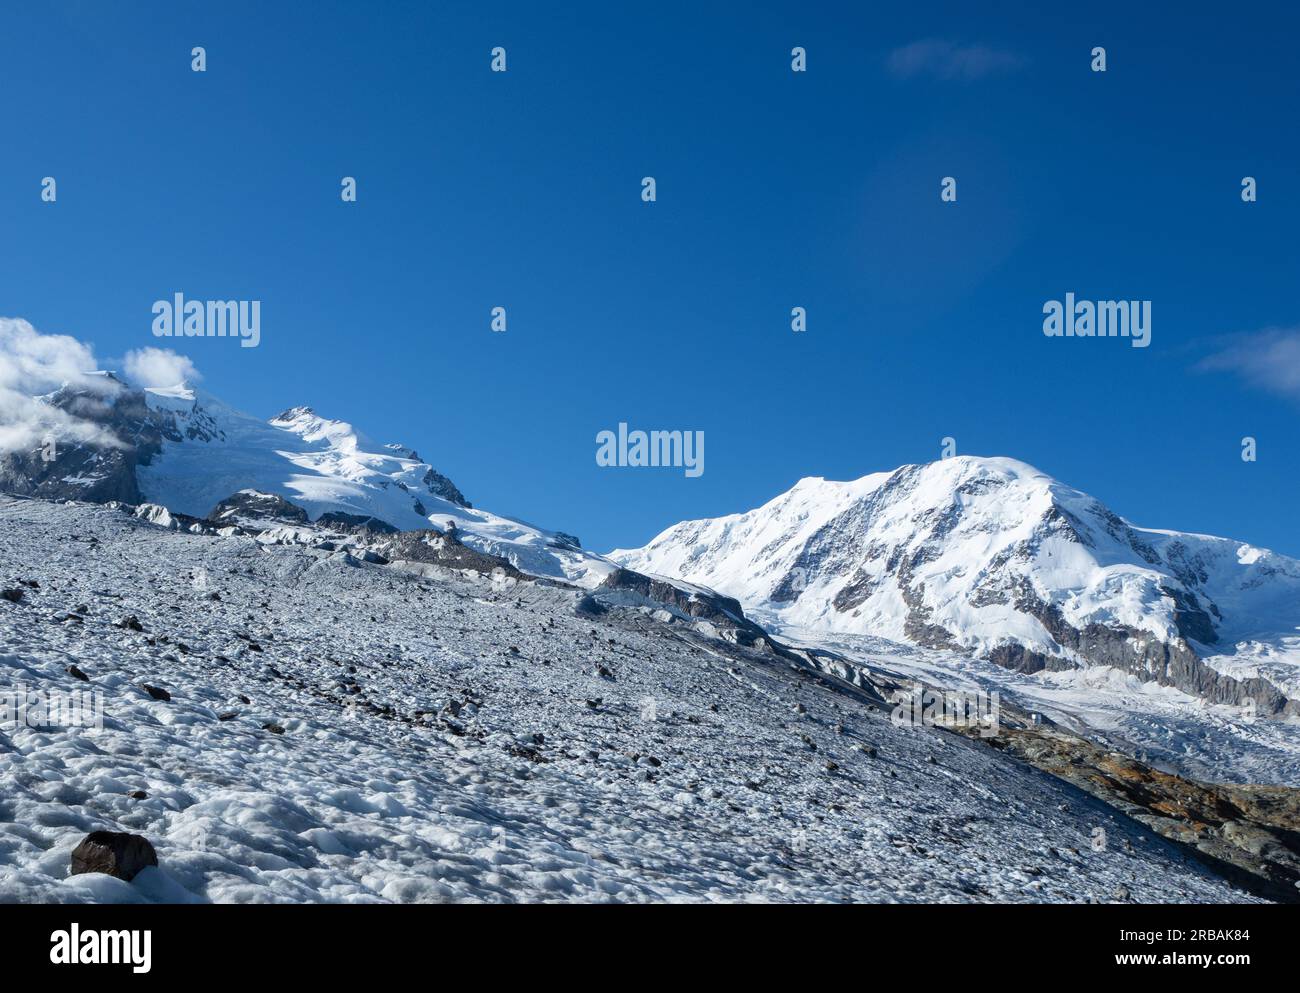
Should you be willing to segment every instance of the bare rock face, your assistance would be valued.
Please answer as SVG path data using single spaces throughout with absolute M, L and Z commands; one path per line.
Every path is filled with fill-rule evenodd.
M 469 569 L 482 574 L 498 573 L 505 577 L 518 580 L 524 578 L 523 574 L 505 558 L 477 551 L 463 544 L 453 529 L 443 532 L 432 529 L 399 532 L 376 542 L 370 549 L 387 561 L 401 560 L 433 564 L 455 569 Z
M 450 502 L 469 509 L 473 507 L 450 479 L 430 467 L 421 481 L 432 493 Z
M 157 855 L 151 843 L 142 836 L 121 832 L 98 831 L 90 834 L 74 849 L 71 858 L 71 874 L 102 873 L 130 882 L 144 868 L 158 865 Z
M 238 524 L 247 520 L 304 525 L 310 521 L 307 512 L 299 506 L 278 495 L 247 489 L 233 494 L 220 502 L 207 515 L 207 519 L 220 525 Z

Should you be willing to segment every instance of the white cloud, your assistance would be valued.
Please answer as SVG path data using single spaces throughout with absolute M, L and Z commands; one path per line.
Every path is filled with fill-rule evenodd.
M 58 387 L 61 383 L 78 381 L 97 368 L 92 349 L 72 337 L 61 335 L 45 335 L 38 332 L 25 320 L 0 318 L 0 388 L 33 393 Z
M 1235 373 L 1252 386 L 1300 399 L 1300 328 L 1283 329 L 1271 328 L 1252 334 L 1239 336 L 1226 347 L 1200 361 L 1198 368 L 1209 371 L 1227 371 Z
M 102 375 L 91 375 L 96 368 L 93 349 L 69 336 L 40 334 L 25 320 L 0 318 L 0 456 L 15 451 L 33 450 L 52 437 L 62 441 L 107 445 L 121 444 L 111 433 L 87 418 L 121 387 Z M 51 392 L 66 383 L 90 393 L 74 408 L 63 410 L 38 401 L 36 395 Z
M 905 79 L 924 75 L 946 80 L 953 79 L 971 81 L 1016 70 L 1025 64 L 1025 59 L 1015 53 L 978 44 L 965 45 L 942 39 L 923 39 L 891 51 L 885 65 L 893 75 Z
M 131 381 L 142 387 L 172 387 L 185 382 L 195 383 L 200 377 L 193 363 L 189 358 L 169 349 L 148 347 L 127 353 L 124 362 L 124 371 Z

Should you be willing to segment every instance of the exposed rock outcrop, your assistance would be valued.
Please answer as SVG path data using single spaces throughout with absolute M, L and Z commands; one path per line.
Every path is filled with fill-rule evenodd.
M 78 844 L 71 854 L 70 874 L 102 873 L 130 882 L 144 869 L 159 864 L 154 847 L 147 839 L 139 835 L 123 832 L 97 831 L 90 834 Z

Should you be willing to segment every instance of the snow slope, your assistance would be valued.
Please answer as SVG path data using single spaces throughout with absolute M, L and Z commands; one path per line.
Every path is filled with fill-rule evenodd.
M 1219 902 L 1244 898 L 1146 829 L 1075 789 L 978 742 L 929 727 L 897 727 L 859 692 L 792 665 L 787 657 L 699 637 L 690 625 L 646 608 L 575 614 L 584 593 L 546 583 L 369 564 L 320 547 L 167 529 L 106 506 L 0 497 L 0 585 L 31 581 L 16 604 L 0 597 L 0 689 L 103 694 L 103 730 L 49 724 L 0 726 L 0 901 L 621 901 L 1062 901 Z M 133 831 L 153 841 L 161 862 L 127 883 L 103 875 L 68 877 L 69 853 L 86 832 L 98 829 Z M 1091 850 L 1099 826 L 1110 839 L 1102 852 Z M 144 684 L 168 691 L 169 701 L 147 693 Z

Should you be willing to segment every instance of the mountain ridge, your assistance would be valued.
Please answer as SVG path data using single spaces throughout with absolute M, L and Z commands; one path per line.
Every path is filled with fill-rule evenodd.
M 105 428 L 120 444 L 55 443 L 53 459 L 40 448 L 0 455 L 0 491 L 48 499 L 161 505 L 176 513 L 202 520 L 234 496 L 248 490 L 290 501 L 314 521 L 325 515 L 343 515 L 345 519 L 374 519 L 404 532 L 432 528 L 457 532 L 458 540 L 533 574 L 595 587 L 617 567 L 600 556 L 582 549 L 580 539 L 564 531 L 551 531 L 475 508 L 454 483 L 405 444 L 377 444 L 349 422 L 321 417 L 311 406 L 294 406 L 265 421 L 235 409 L 212 394 L 184 381 L 171 387 L 130 388 L 110 373 L 100 373 L 36 399 L 75 414 L 79 421 Z

